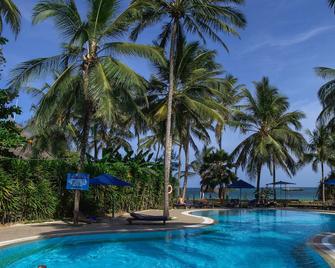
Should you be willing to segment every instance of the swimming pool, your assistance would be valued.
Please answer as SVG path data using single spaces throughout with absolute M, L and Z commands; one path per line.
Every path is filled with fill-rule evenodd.
M 45 264 L 48 268 L 55 267 L 158 267 L 261 267 L 328 267 L 327 263 L 311 248 L 305 244 L 312 236 L 325 231 L 335 231 L 335 215 L 281 210 L 238 210 L 224 211 L 217 210 L 196 212 L 194 214 L 214 218 L 217 224 L 202 228 L 162 232 L 107 234 L 75 236 L 43 240 L 12 246 L 0 250 L 0 267 L 36 267 L 41 264 Z

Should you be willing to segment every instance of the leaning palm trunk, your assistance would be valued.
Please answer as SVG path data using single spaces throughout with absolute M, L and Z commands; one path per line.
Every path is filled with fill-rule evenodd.
M 256 194 L 255 196 L 257 201 L 261 200 L 260 199 L 260 184 L 261 172 L 261 168 L 259 167 L 257 171 L 257 175 L 256 190 Z
M 321 173 L 322 177 L 321 179 L 322 187 L 322 202 L 325 203 L 325 191 L 324 176 L 324 165 L 322 161 L 321 164 L 321 171 L 322 175 Z
M 172 122 L 172 106 L 174 90 L 174 74 L 175 54 L 176 42 L 177 24 L 174 20 L 171 38 L 170 52 L 169 85 L 168 99 L 167 108 L 166 131 L 165 136 L 165 144 L 164 175 L 164 209 L 163 214 L 165 217 L 169 217 L 169 197 L 168 190 L 170 174 L 171 157 L 172 149 L 171 120 Z
M 187 141 L 185 145 L 185 171 L 184 176 L 183 189 L 182 198 L 184 201 L 186 196 L 187 190 L 188 179 L 189 167 L 189 142 L 187 137 Z
M 181 171 L 181 155 L 182 147 L 182 143 L 180 143 L 178 154 L 178 173 L 177 177 L 178 185 L 177 192 L 177 196 L 180 197 L 180 187 Z
M 275 163 L 273 159 L 272 163 L 273 167 L 272 165 L 273 185 L 273 200 L 276 201 L 276 172 Z

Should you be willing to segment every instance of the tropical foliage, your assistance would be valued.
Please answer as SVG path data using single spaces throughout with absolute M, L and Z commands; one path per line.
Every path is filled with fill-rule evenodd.
M 213 151 L 206 153 L 203 157 L 203 162 L 200 168 L 201 183 L 201 189 L 203 192 L 214 191 L 215 188 L 218 187 L 218 196 L 222 202 L 225 198 L 226 186 L 237 180 L 237 177 L 234 172 L 235 165 L 233 163 L 230 156 L 223 150 L 216 150 L 218 151 Z
M 297 163 L 304 151 L 304 138 L 298 131 L 301 127 L 301 120 L 305 115 L 298 111 L 289 112 L 289 103 L 287 98 L 278 93 L 278 89 L 270 85 L 268 78 L 264 77 L 260 82 L 255 82 L 256 92 L 254 96 L 249 90 L 244 90 L 244 94 L 246 103 L 242 105 L 242 113 L 239 114 L 237 119 L 240 123 L 242 132 L 250 135 L 243 141 L 239 144 L 232 154 L 233 158 L 236 159 L 236 164 L 244 169 L 249 173 L 251 177 L 256 177 L 256 183 L 257 187 L 256 194 L 256 198 L 259 198 L 260 183 L 262 167 L 266 164 L 273 176 L 273 181 L 275 184 L 276 176 L 275 177 L 276 167 L 280 167 L 290 176 L 294 175 L 297 167 Z
M 15 94 L 13 94 L 7 90 L 0 90 L 0 156 L 12 156 L 15 149 L 23 145 L 25 141 L 21 134 L 22 130 L 18 127 L 13 119 L 17 115 L 21 113 L 21 109 L 15 105 L 11 105 L 11 101 L 15 98 Z
M 4 22 L 9 25 L 13 33 L 16 35 L 19 33 L 21 26 L 21 15 L 19 10 L 12 0 L 1 0 L 0 3 L 0 36 L 2 36 L 3 28 L 3 24 Z
M 180 145 L 179 149 L 183 149 L 185 154 L 185 165 L 184 169 L 182 198 L 185 199 L 189 172 L 189 156 L 190 146 L 197 152 L 198 148 L 196 139 L 205 143 L 209 143 L 210 139 L 209 131 L 212 127 L 213 122 L 222 125 L 231 117 L 231 111 L 230 106 L 226 107 L 232 102 L 231 98 L 231 88 L 230 80 L 218 77 L 222 74 L 221 66 L 215 62 L 215 52 L 204 49 L 196 42 L 188 44 L 184 42 L 177 51 L 175 77 L 176 81 L 174 93 L 174 99 L 172 107 L 172 136 Z M 149 97 L 150 102 L 149 109 L 151 116 L 156 124 L 152 129 L 160 129 L 161 123 L 166 121 L 167 117 L 168 89 L 169 79 L 168 58 L 167 63 L 155 65 L 156 74 L 151 78 L 149 89 Z M 179 168 L 178 176 L 180 180 L 181 173 Z M 180 161 L 181 154 L 180 150 L 178 156 Z
M 121 42 L 116 39 L 125 34 L 131 22 L 129 18 L 129 10 L 119 13 L 119 1 L 88 0 L 89 6 L 86 18 L 82 18 L 79 12 L 75 1 L 66 1 L 50 0 L 38 2 L 34 9 L 33 16 L 33 23 L 37 24 L 48 19 L 53 19 L 57 28 L 61 34 L 65 43 L 62 54 L 49 57 L 36 59 L 24 62 L 13 70 L 10 86 L 13 90 L 17 90 L 25 86 L 34 79 L 41 78 L 56 74 L 54 80 L 39 103 L 34 122 L 38 127 L 44 129 L 50 126 L 57 126 L 64 127 L 70 123 L 80 127 L 79 143 L 80 159 L 79 169 L 83 169 L 88 151 L 88 143 L 92 119 L 102 120 L 107 127 L 115 121 L 120 111 L 124 110 L 137 111 L 133 96 L 140 95 L 144 96 L 147 81 L 117 58 L 118 55 L 136 55 L 149 58 L 160 63 L 163 59 L 159 50 L 150 46 Z M 77 190 L 75 214 L 75 222 L 78 217 L 79 193 Z
M 165 189 L 164 198 L 164 215 L 169 217 L 168 202 L 168 188 L 170 175 L 171 157 L 173 144 L 172 125 L 173 101 L 177 80 L 175 75 L 176 71 L 176 63 L 177 51 L 184 41 L 187 33 L 197 36 L 206 44 L 206 36 L 218 43 L 228 50 L 227 46 L 219 34 L 226 33 L 234 36 L 238 36 L 237 29 L 242 28 L 247 24 L 244 15 L 234 6 L 243 4 L 245 0 L 204 0 L 200 1 L 196 0 L 179 0 L 173 1 L 163 0 L 159 1 L 153 0 L 133 0 L 131 5 L 136 6 L 135 18 L 137 22 L 131 32 L 131 37 L 134 41 L 142 31 L 151 26 L 156 24 L 160 24 L 162 29 L 157 40 L 158 45 L 163 48 L 168 47 L 169 63 L 168 74 L 168 94 L 166 112 L 166 123 L 164 139 L 165 144 L 164 167 L 165 165 L 164 180 Z M 168 46 L 168 41 L 170 41 L 170 45 Z
M 53 56 L 34 59 L 21 63 L 12 70 L 8 90 L 0 90 L 0 218 L 2 223 L 21 220 L 26 221 L 70 217 L 75 202 L 74 221 L 78 221 L 80 193 L 65 191 L 65 173 L 81 171 L 94 175 L 109 173 L 131 183 L 132 187 L 121 188 L 94 186 L 82 195 L 81 211 L 87 214 L 105 214 L 111 212 L 114 202 L 117 211 L 129 211 L 150 208 L 163 208 L 165 216 L 169 216 L 169 205 L 175 196 L 186 198 L 189 177 L 196 172 L 201 176 L 201 186 L 204 191 L 218 190 L 220 199 L 224 199 L 226 186 L 236 179 L 235 171 L 239 166 L 257 181 L 256 198 L 260 199 L 269 193 L 260 191 L 262 172 L 265 167 L 269 169 L 275 186 L 277 169 L 281 169 L 291 178 L 304 164 L 311 163 L 314 170 L 321 167 L 321 194 L 324 201 L 330 190 L 324 186 L 324 166 L 335 167 L 335 138 L 333 134 L 335 127 L 335 69 L 323 67 L 316 68 L 316 73 L 328 81 L 318 91 L 323 110 L 318 119 L 316 131 L 306 133 L 309 138 L 308 145 L 300 132 L 303 113 L 290 110 L 289 100 L 265 77 L 255 84 L 255 93 L 241 85 L 236 77 L 225 72 L 217 59 L 216 50 L 206 48 L 206 40 L 210 39 L 226 50 L 229 50 L 222 34 L 239 37 L 239 30 L 246 26 L 246 19 L 239 9 L 245 0 L 133 0 L 125 7 L 123 1 L 86 0 L 87 8 L 82 10 L 78 0 L 38 0 L 33 10 L 33 23 L 53 22 L 61 37 L 60 53 Z M 22 88 L 40 100 L 33 108 L 34 114 L 23 132 L 13 119 L 21 110 L 11 103 Z M 20 29 L 20 12 L 11 0 L 0 0 L 0 46 L 8 42 L 2 35 L 3 23 L 7 23 L 16 37 Z M 228 126 L 241 131 L 246 137 L 230 155 L 223 150 L 223 133 Z M 147 59 L 152 67 L 148 78 L 144 78 L 124 62 L 129 55 Z M 126 38 L 136 41 L 141 33 L 157 24 L 161 30 L 152 45 L 126 42 Z M 34 81 L 46 81 L 42 87 L 34 88 Z M 172 196 L 167 193 L 170 183 L 176 190 Z M 335 1 L 328 0 L 329 7 L 335 9 Z M 220 150 L 210 147 L 216 142 Z M 0 64 L 6 61 L 0 54 Z M 275 187 L 272 196 L 276 199 Z
M 21 221 L 35 221 L 68 217 L 72 215 L 74 194 L 69 191 L 65 190 L 67 172 L 74 172 L 77 168 L 77 158 L 69 158 L 65 160 L 39 160 L 1 159 L 0 180 L 0 219 L 2 223 Z M 152 155 L 148 152 L 136 154 L 130 152 L 123 157 L 119 156 L 109 156 L 98 162 L 87 163 L 84 170 L 94 176 L 104 173 L 114 174 L 120 178 L 131 183 L 132 187 L 119 188 L 111 186 L 91 186 L 89 191 L 83 193 L 81 207 L 81 211 L 86 215 L 103 215 L 107 213 L 111 213 L 114 199 L 116 211 L 130 211 L 159 207 L 163 189 L 161 179 L 163 172 L 163 165 L 159 162 L 151 161 Z
M 316 173 L 321 168 L 321 178 L 320 183 L 322 186 L 322 201 L 324 202 L 326 201 L 325 184 L 324 186 L 325 174 L 325 164 L 331 167 L 335 165 L 334 144 L 334 138 L 327 128 L 323 126 L 319 126 L 313 131 L 307 130 L 307 134 L 309 141 L 303 159 L 304 163 L 312 163 L 312 168 Z

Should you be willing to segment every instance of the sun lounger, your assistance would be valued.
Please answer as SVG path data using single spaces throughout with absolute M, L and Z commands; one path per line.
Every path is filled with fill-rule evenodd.
M 174 208 L 185 208 L 183 209 L 191 208 L 193 204 L 192 202 L 185 202 L 183 203 L 178 203 L 174 204 Z
M 130 214 L 131 218 L 128 218 L 127 220 L 129 224 L 132 224 L 133 221 L 138 221 L 155 222 L 163 222 L 163 224 L 166 224 L 166 222 L 168 219 L 167 217 L 161 216 L 156 216 L 146 215 L 138 213 L 133 213 L 135 212 L 131 213 Z

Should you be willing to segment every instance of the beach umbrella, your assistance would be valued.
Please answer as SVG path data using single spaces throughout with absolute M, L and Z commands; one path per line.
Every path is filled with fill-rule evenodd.
M 110 185 L 113 186 L 126 187 L 130 187 L 131 185 L 130 183 L 123 181 L 116 177 L 108 174 L 102 174 L 94 178 L 90 179 L 90 184 L 93 185 L 102 185 L 106 186 Z M 112 196 L 112 203 L 113 201 L 112 208 L 112 216 L 114 219 L 115 213 L 115 201 L 113 193 Z
M 329 180 L 325 180 L 324 184 L 329 185 L 335 185 L 335 179 L 327 179 Z
M 242 189 L 250 189 L 255 188 L 254 186 L 242 180 L 237 180 L 237 181 L 227 186 L 227 188 L 234 189 L 239 189 L 240 191 L 240 199 L 241 201 L 241 197 Z
M 114 176 L 107 174 L 102 174 L 94 178 L 90 179 L 90 184 L 97 185 L 110 185 L 124 187 L 131 186 L 131 184 L 127 182 L 121 180 Z
M 295 183 L 283 181 L 278 181 L 274 183 L 270 183 L 266 184 L 267 186 L 270 185 L 278 185 L 280 186 L 280 190 L 283 184 L 284 185 L 286 189 L 287 185 L 295 185 Z M 285 201 L 286 199 L 286 190 L 285 192 Z

